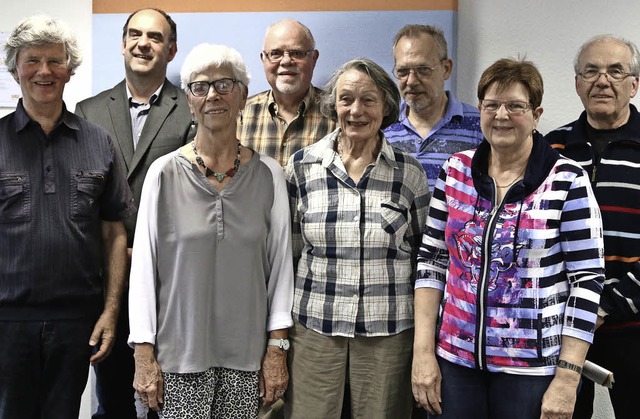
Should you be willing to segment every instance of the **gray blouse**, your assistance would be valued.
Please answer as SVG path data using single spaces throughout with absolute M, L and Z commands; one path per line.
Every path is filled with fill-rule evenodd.
M 251 160 L 242 166 L 222 191 L 218 192 L 205 177 L 180 151 L 176 150 L 153 163 L 145 179 L 140 206 L 133 250 L 129 297 L 130 315 L 130 343 L 154 343 L 159 364 L 163 371 L 184 373 L 204 371 L 212 367 L 223 367 L 247 371 L 259 371 L 268 331 L 290 327 L 293 286 L 288 200 L 282 168 L 271 158 L 255 154 Z

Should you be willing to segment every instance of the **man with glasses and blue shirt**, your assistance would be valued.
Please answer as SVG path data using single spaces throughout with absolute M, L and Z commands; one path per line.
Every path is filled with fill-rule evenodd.
M 384 130 L 386 138 L 396 147 L 410 153 L 419 160 L 426 172 L 431 192 L 444 162 L 451 154 L 478 146 L 483 141 L 483 135 L 480 129 L 479 111 L 471 105 L 458 101 L 451 92 L 445 90 L 445 82 L 452 75 L 453 61 L 448 57 L 447 42 L 441 29 L 430 25 L 411 24 L 404 27 L 395 35 L 393 48 L 394 64 L 393 74 L 397 78 L 400 91 L 404 100 L 401 105 L 399 121 Z
M 260 57 L 263 63 L 266 77 L 271 89 L 257 94 L 248 99 L 238 127 L 238 137 L 243 145 L 277 160 L 284 167 L 290 156 L 302 148 L 314 143 L 333 131 L 335 124 L 328 118 L 321 114 L 318 104 L 319 97 L 322 91 L 311 84 L 313 73 L 319 54 L 310 30 L 300 22 L 290 19 L 284 19 L 273 24 L 267 29 Z
M 588 359 L 614 372 L 615 383 L 610 393 L 616 419 L 638 418 L 637 390 L 640 373 L 640 311 L 640 113 L 630 101 L 638 91 L 640 68 L 640 53 L 634 43 L 613 35 L 601 35 L 588 40 L 580 49 L 574 62 L 576 90 L 585 109 L 578 119 L 547 134 L 546 139 L 562 154 L 580 163 L 590 176 L 602 216 L 604 232 L 605 272 L 606 279 L 600 302 L 595 337 L 587 355 Z M 592 417 L 593 409 L 594 386 L 591 381 L 583 380 L 573 417 L 579 419 Z

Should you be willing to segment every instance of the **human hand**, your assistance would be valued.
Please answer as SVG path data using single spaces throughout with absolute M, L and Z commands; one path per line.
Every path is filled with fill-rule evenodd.
M 259 376 L 259 388 L 262 399 L 265 406 L 269 406 L 279 399 L 283 397 L 288 385 L 289 377 L 287 366 L 287 352 L 275 346 L 268 346 L 262 361 L 262 367 Z
M 115 342 L 117 318 L 117 315 L 110 312 L 104 311 L 100 316 L 93 329 L 89 342 L 90 346 L 95 347 L 100 341 L 100 345 L 97 352 L 94 353 L 90 358 L 90 362 L 93 364 L 103 361 L 110 353 L 114 342 Z
M 415 401 L 421 407 L 427 410 L 428 413 L 432 415 L 442 413 L 441 401 L 441 383 L 442 379 L 440 370 L 434 353 L 418 353 L 414 352 L 412 367 L 412 390 Z
M 164 391 L 164 385 L 162 376 L 162 372 L 155 358 L 153 351 L 153 345 L 146 343 L 144 344 L 136 344 L 134 355 L 135 365 L 135 373 L 133 387 L 139 395 L 143 404 L 156 412 L 160 411 L 161 404 L 163 403 Z
M 580 377 L 576 372 L 568 370 L 562 370 L 558 369 L 556 376 L 552 381 L 543 396 L 542 401 L 541 414 L 540 419 L 568 419 L 572 418 L 576 400 L 577 388 L 579 383 Z

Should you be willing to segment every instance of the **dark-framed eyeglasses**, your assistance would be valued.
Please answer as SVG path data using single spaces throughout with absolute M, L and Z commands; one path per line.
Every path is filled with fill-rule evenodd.
M 189 83 L 187 85 L 192 95 L 196 97 L 203 97 L 207 96 L 211 87 L 213 87 L 216 92 L 221 95 L 225 95 L 231 93 L 236 83 L 241 83 L 240 81 L 234 78 L 222 78 L 222 79 L 211 81 L 197 81 Z
M 480 106 L 483 111 L 489 113 L 497 113 L 500 107 L 504 105 L 507 112 L 511 115 L 522 115 L 528 110 L 534 108 L 531 104 L 524 101 L 501 101 L 485 99 L 481 101 Z
M 613 83 L 615 82 L 619 82 L 630 76 L 636 77 L 636 75 L 630 72 L 626 72 L 620 68 L 610 68 L 604 71 L 600 71 L 599 69 L 591 68 L 578 73 L 578 75 L 583 81 L 588 82 L 594 82 L 599 79 L 600 75 L 604 74 L 608 81 Z
M 288 50 L 274 49 L 269 51 L 262 51 L 263 54 L 270 62 L 275 63 L 279 62 L 283 59 L 285 55 L 288 55 L 291 60 L 295 60 L 299 61 L 305 58 L 314 51 L 314 49 L 306 50 Z

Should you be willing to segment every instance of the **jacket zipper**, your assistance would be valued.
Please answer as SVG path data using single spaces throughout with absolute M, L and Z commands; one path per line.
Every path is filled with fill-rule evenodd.
M 485 315 L 489 273 L 491 254 L 491 240 L 499 211 L 502 207 L 502 203 L 499 205 L 494 205 L 488 219 L 483 237 L 482 254 L 482 266 L 477 288 L 477 297 L 479 306 L 476 312 L 479 320 L 476 335 L 476 365 L 481 370 L 486 369 L 486 355 L 484 351 L 486 337 L 485 328 Z

